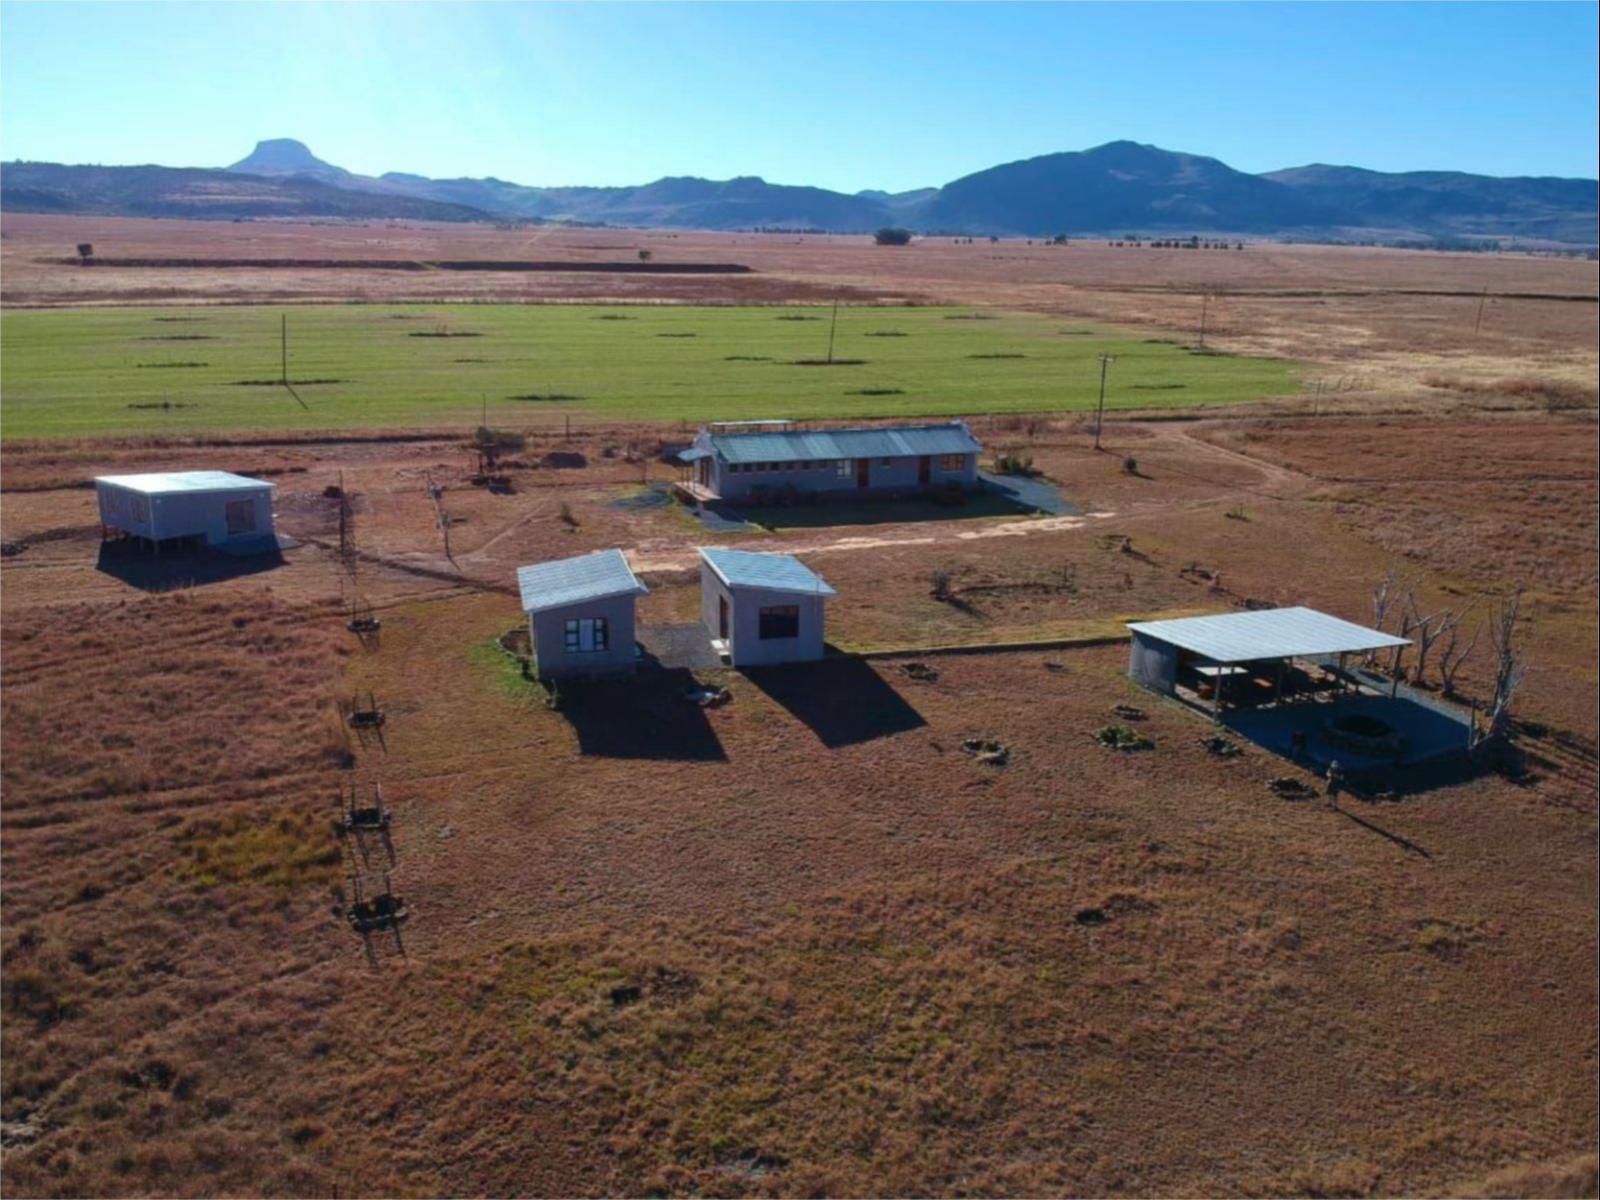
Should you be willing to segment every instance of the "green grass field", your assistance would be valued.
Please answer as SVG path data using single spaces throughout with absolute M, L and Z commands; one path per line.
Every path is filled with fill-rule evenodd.
M 826 358 L 830 327 L 828 308 L 351 305 L 284 309 L 263 307 L 21 311 L 0 317 L 0 435 L 25 438 L 243 430 L 315 430 L 476 425 L 486 404 L 492 425 L 533 425 L 560 413 L 687 422 L 765 417 L 828 419 L 1089 409 L 1096 403 L 1099 352 L 1115 354 L 1106 400 L 1110 408 L 1168 407 L 1245 401 L 1296 389 L 1293 362 L 1192 354 L 1178 344 L 1031 314 L 973 314 L 945 308 L 840 308 L 833 355 L 858 365 L 797 365 L 796 360 Z M 289 375 L 309 412 L 280 386 L 280 316 L 288 312 Z

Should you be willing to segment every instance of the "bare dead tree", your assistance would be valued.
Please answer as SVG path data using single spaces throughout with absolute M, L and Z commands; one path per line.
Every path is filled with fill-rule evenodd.
M 1383 630 L 1391 608 L 1399 595 L 1402 583 L 1399 571 L 1395 566 L 1391 565 L 1375 584 L 1372 595 L 1374 628 Z M 1376 663 L 1376 652 L 1372 651 L 1366 656 L 1369 664 Z
M 1511 726 L 1511 705 L 1519 685 L 1526 673 L 1527 667 L 1516 644 L 1522 589 L 1518 588 L 1508 597 L 1501 600 L 1491 612 L 1488 624 L 1491 644 L 1496 660 L 1496 671 L 1489 708 L 1487 738 L 1504 740 L 1509 734 Z
M 1405 602 L 1400 607 L 1400 618 L 1397 636 L 1403 639 L 1410 639 L 1417 630 L 1418 625 L 1432 618 L 1422 618 L 1418 612 L 1413 595 L 1408 591 Z M 1401 676 L 1401 662 L 1408 645 L 1402 644 L 1395 647 L 1390 662 L 1390 675 L 1397 677 Z
M 1410 619 L 1415 636 L 1417 652 L 1411 676 L 1413 682 L 1420 685 L 1425 681 L 1427 664 L 1430 653 L 1439 639 L 1459 624 L 1462 616 L 1447 608 L 1423 618 L 1417 610 L 1414 593 L 1409 593 L 1407 599 Z
M 1484 629 L 1481 624 L 1475 628 L 1470 639 L 1463 643 L 1460 636 L 1462 623 L 1471 610 L 1471 606 L 1459 614 L 1446 630 L 1439 646 L 1438 672 L 1443 694 L 1450 696 L 1456 693 L 1456 677 L 1462 665 L 1471 655 Z

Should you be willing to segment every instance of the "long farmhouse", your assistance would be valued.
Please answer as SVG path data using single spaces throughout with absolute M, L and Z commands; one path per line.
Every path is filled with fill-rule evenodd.
M 682 488 L 697 500 L 758 500 L 765 494 L 789 491 L 831 495 L 908 493 L 950 487 L 969 489 L 978 485 L 977 460 L 982 447 L 963 421 L 938 424 L 845 429 L 756 429 L 713 426 L 702 430 L 680 459 L 691 466 L 692 478 Z

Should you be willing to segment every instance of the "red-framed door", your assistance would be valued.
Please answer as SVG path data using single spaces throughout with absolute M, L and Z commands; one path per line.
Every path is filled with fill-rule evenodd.
M 856 462 L 856 485 L 858 489 L 867 489 L 870 485 L 870 458 L 858 458 Z

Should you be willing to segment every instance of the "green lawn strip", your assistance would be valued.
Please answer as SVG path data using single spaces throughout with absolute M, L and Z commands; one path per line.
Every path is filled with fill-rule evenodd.
M 841 308 L 833 357 L 860 361 L 843 365 L 795 365 L 828 356 L 828 311 L 758 307 L 446 305 L 16 311 L 0 317 L 0 434 L 9 439 L 241 431 L 306 431 L 475 425 L 486 409 L 492 424 L 546 424 L 561 415 L 611 420 L 707 421 L 772 417 L 839 420 L 1092 409 L 1097 397 L 1100 352 L 1115 354 L 1107 408 L 1160 408 L 1241 402 L 1296 390 L 1296 364 L 1284 360 L 1191 354 L 1180 345 L 1109 328 L 1060 337 L 1058 321 L 1030 314 L 1001 314 L 984 321 L 945 320 L 959 308 Z M 306 408 L 280 386 L 280 319 L 288 312 L 289 377 Z M 819 320 L 783 320 L 785 315 L 817 315 Z

